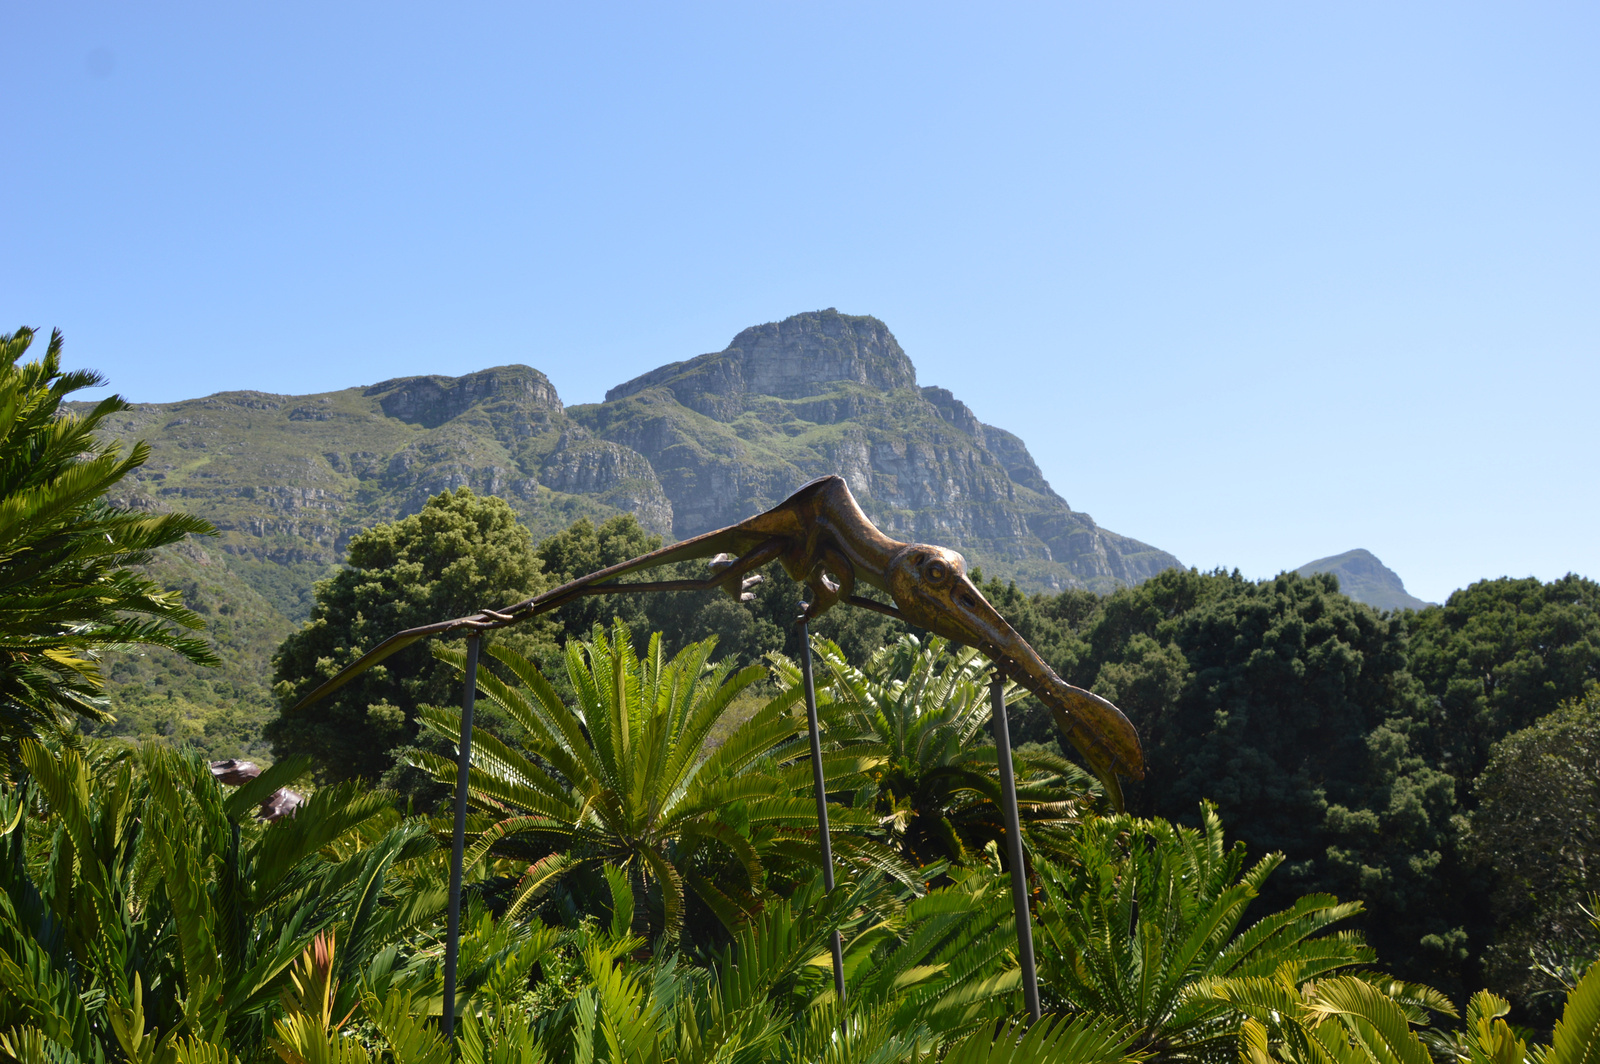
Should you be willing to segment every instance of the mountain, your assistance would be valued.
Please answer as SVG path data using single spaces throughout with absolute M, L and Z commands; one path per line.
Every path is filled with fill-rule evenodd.
M 1083 587 L 1105 591 L 1180 564 L 1171 554 L 1101 528 L 1054 492 L 1019 437 L 981 422 L 948 389 L 919 386 L 913 364 L 883 322 L 829 309 L 743 330 L 725 350 L 660 367 L 610 390 L 604 403 L 564 407 L 548 377 L 527 365 L 501 366 L 458 377 L 418 376 L 303 397 L 240 390 L 172 403 L 139 404 L 108 422 L 118 438 L 148 441 L 152 459 L 123 483 L 122 503 L 151 508 L 180 508 L 210 519 L 223 534 L 205 550 L 292 620 L 307 615 L 312 583 L 340 561 L 347 541 L 363 528 L 417 511 L 430 495 L 462 485 L 507 498 L 539 537 L 586 516 L 599 520 L 626 511 L 670 541 L 731 523 L 771 506 L 817 474 L 844 474 L 867 513 L 889 533 L 963 549 L 973 564 L 1033 591 Z
M 1327 572 L 1338 576 L 1341 591 L 1350 597 L 1380 610 L 1419 609 L 1432 605 L 1407 593 L 1400 577 L 1366 549 L 1356 549 L 1341 554 L 1309 562 L 1295 571 L 1303 576 Z
M 263 693 L 271 653 L 285 632 L 308 615 L 315 583 L 341 561 L 348 541 L 362 529 L 418 511 L 430 495 L 463 485 L 507 498 L 538 538 L 586 517 L 599 521 L 626 512 L 669 541 L 733 523 L 776 504 L 804 482 L 824 473 L 842 473 L 868 514 L 889 534 L 956 547 L 987 575 L 1015 580 L 1025 590 L 1112 589 L 1181 563 L 1165 551 L 1101 528 L 1053 491 L 1019 437 L 979 421 L 948 389 L 919 385 L 914 366 L 883 322 L 830 309 L 745 329 L 723 350 L 661 367 L 611 389 L 603 403 L 565 407 L 545 373 L 525 365 L 499 366 L 458 377 L 415 376 L 302 397 L 238 390 L 180 402 L 137 404 L 106 422 L 116 438 L 149 442 L 151 460 L 120 484 L 118 503 L 149 509 L 181 509 L 207 518 L 222 534 L 159 563 L 159 573 L 241 646 L 260 643 L 248 657 Z M 198 703 L 219 683 L 235 693 L 248 678 L 203 679 L 154 658 L 113 663 L 113 677 Z

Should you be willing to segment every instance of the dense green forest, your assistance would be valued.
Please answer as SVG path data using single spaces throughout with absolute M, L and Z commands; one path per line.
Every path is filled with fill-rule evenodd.
M 463 660 L 459 641 L 416 646 L 307 711 L 292 709 L 304 693 L 395 629 L 509 602 L 656 545 L 631 518 L 583 522 L 537 542 L 504 501 L 459 489 L 354 539 L 346 564 L 318 585 L 309 623 L 281 639 L 270 700 L 241 652 L 251 604 L 207 595 L 201 520 L 108 501 L 146 451 L 98 441 L 95 429 L 122 401 L 66 411 L 62 400 L 98 379 L 61 370 L 59 336 L 31 363 L 28 330 L 0 340 L 0 1060 L 33 1061 L 572 1061 L 1295 1062 L 1579 1062 L 1600 1048 L 1600 587 L 1587 579 L 1483 581 L 1422 612 L 1379 613 L 1340 594 L 1334 578 L 1170 571 L 1110 594 L 1029 595 L 992 580 L 982 590 L 1065 678 L 1114 698 L 1140 729 L 1148 772 L 1114 811 L 1099 781 L 1064 754 L 1048 715 L 1010 688 L 1025 876 L 1045 1017 L 1029 1025 L 1022 993 L 984 659 L 872 611 L 832 609 L 799 641 L 799 588 L 775 570 L 745 604 L 715 593 L 584 600 L 488 641 L 472 773 L 458 1043 L 442 1035 L 447 809 L 455 797 Z M 822 754 L 839 886 L 823 890 L 798 655 L 816 657 Z M 272 763 L 257 775 L 206 758 L 270 745 Z M 834 991 L 828 942 L 841 934 L 845 996 Z

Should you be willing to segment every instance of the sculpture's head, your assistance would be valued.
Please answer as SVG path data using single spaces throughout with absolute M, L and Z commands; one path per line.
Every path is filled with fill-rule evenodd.
M 887 567 L 887 585 L 900 611 L 910 622 L 947 638 L 976 648 L 999 664 L 1005 673 L 1044 702 L 1069 740 L 1084 755 L 1115 795 L 1114 773 L 1143 778 L 1142 753 L 1136 731 L 1124 715 L 1106 699 L 1063 682 L 985 598 L 968 577 L 965 559 L 956 550 L 925 544 L 910 544 L 895 553 Z

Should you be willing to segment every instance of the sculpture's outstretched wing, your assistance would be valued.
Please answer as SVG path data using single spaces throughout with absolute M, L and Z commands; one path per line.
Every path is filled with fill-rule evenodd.
M 500 610 L 484 610 L 469 615 L 401 631 L 385 639 L 302 698 L 291 713 L 320 700 L 402 649 L 431 636 L 490 630 L 523 621 L 589 595 L 658 590 L 698 590 L 737 585 L 746 573 L 776 558 L 788 543 L 746 528 L 748 521 L 673 544 L 574 580 Z M 674 581 L 639 584 L 622 584 L 620 579 L 638 572 L 679 561 L 710 557 L 724 553 L 736 554 L 736 560 L 705 581 Z

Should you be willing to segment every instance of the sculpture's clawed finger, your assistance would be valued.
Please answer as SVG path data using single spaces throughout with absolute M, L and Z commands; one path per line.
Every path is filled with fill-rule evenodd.
M 725 594 L 739 602 L 748 603 L 755 599 L 754 588 L 765 580 L 761 574 L 740 575 L 740 571 L 736 566 L 738 559 L 727 553 L 718 553 L 707 562 L 707 566 L 714 574 L 729 570 L 729 578 L 718 585 Z
M 840 552 L 831 548 L 823 548 L 818 559 L 805 577 L 805 582 L 810 591 L 810 601 L 804 613 L 804 619 L 808 621 L 818 617 L 840 601 L 848 599 L 854 592 L 855 584 L 854 568 L 848 559 Z

